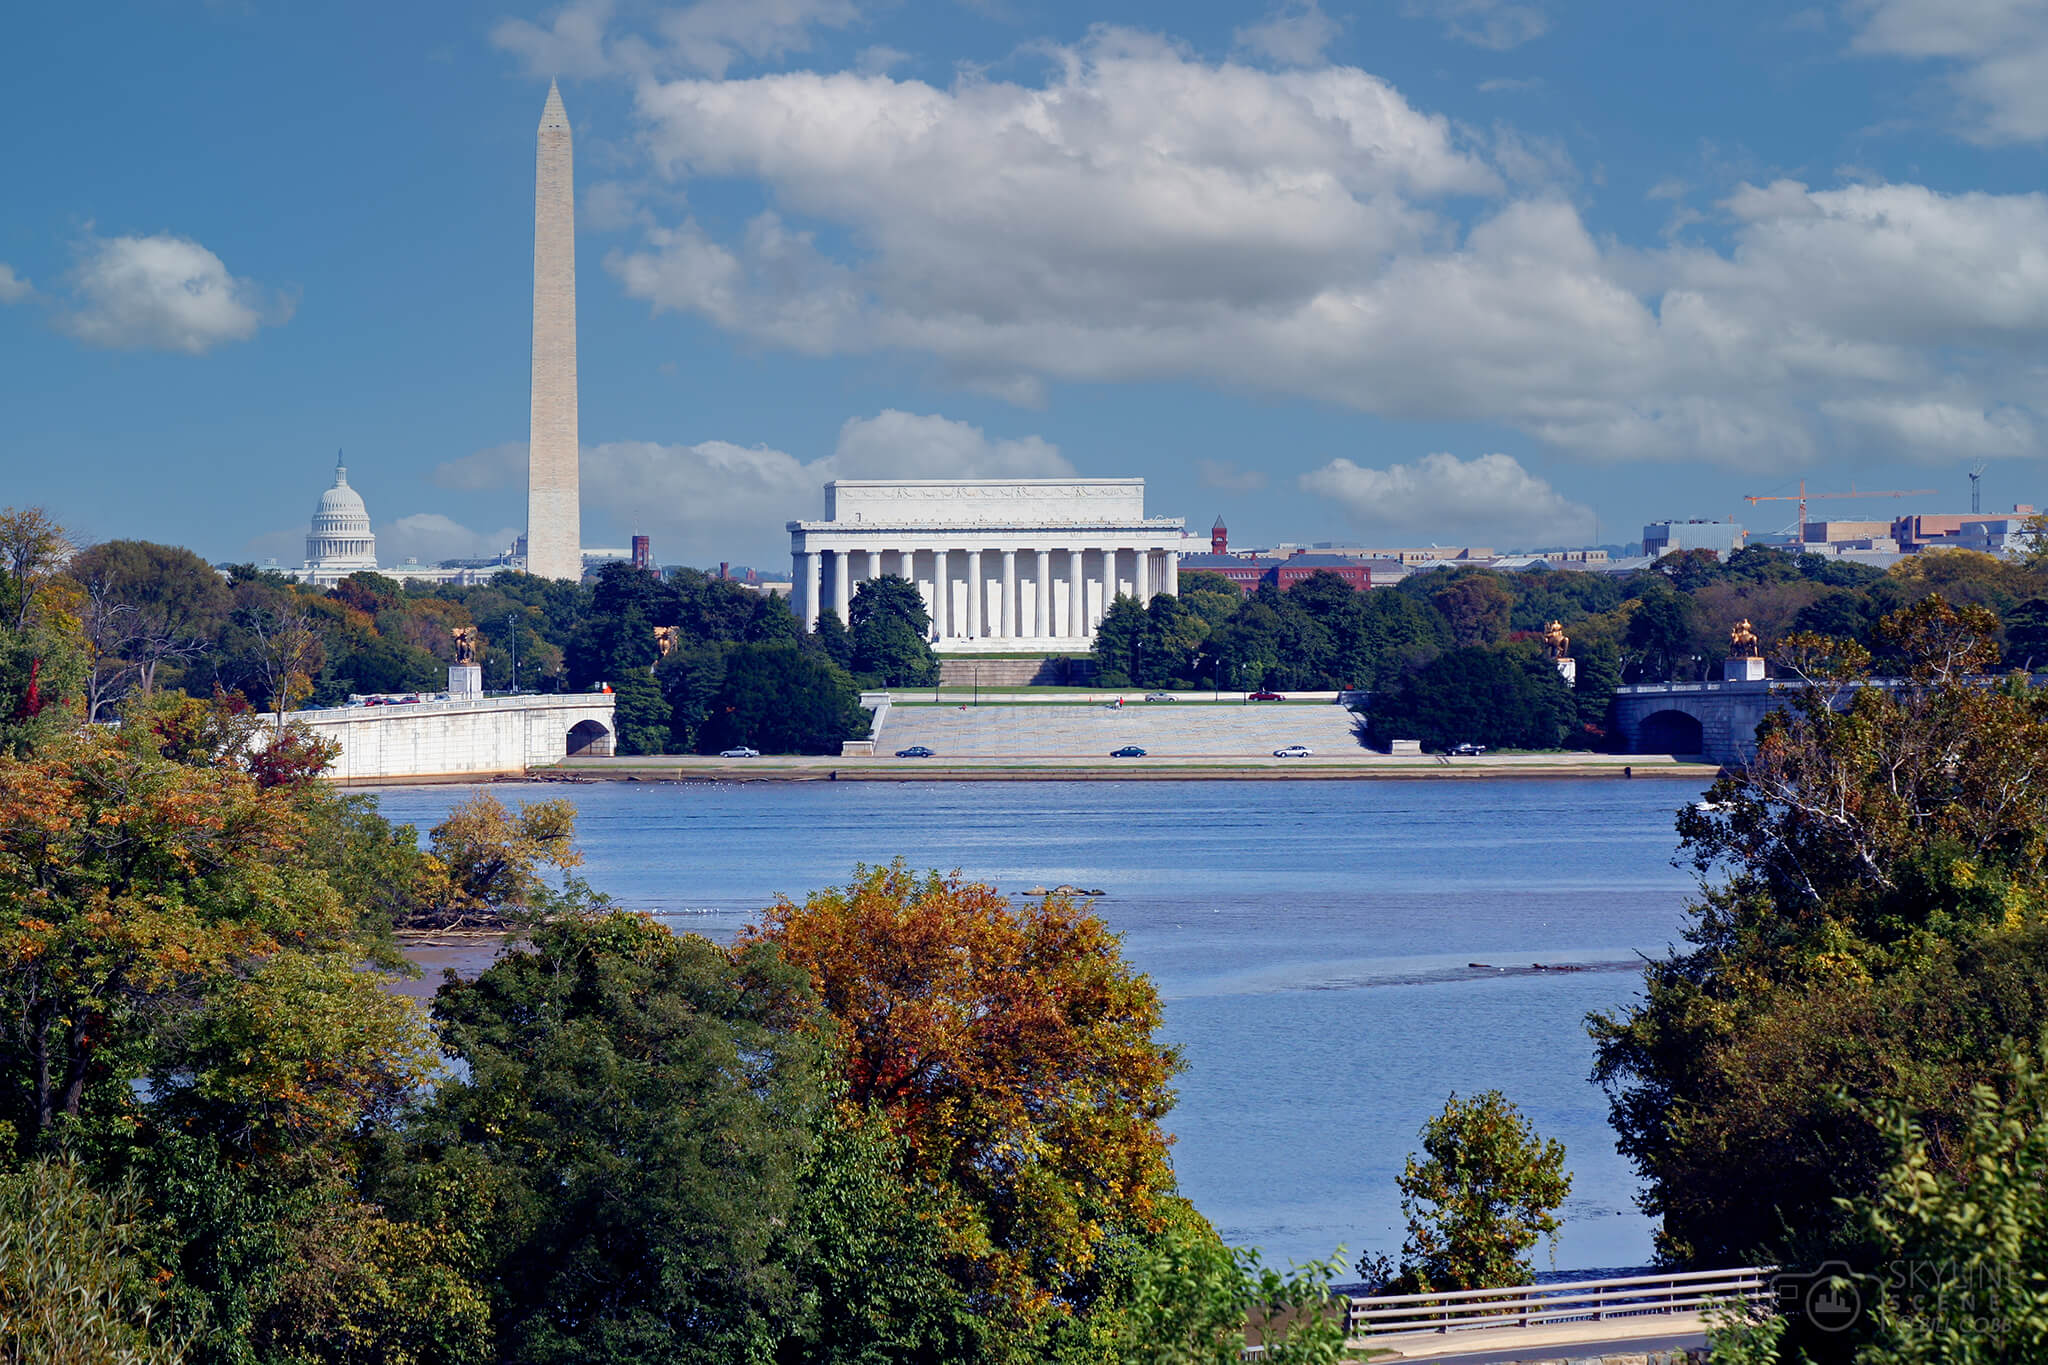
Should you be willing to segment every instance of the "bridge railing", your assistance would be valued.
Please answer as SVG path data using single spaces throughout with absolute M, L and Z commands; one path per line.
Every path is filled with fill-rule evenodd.
M 1720 1270 L 1656 1274 L 1478 1290 L 1376 1296 L 1350 1299 L 1349 1334 L 1352 1338 L 1425 1331 L 1440 1332 L 1520 1327 L 1694 1311 L 1715 1303 L 1762 1301 L 1768 1297 L 1775 1268 L 1751 1266 Z

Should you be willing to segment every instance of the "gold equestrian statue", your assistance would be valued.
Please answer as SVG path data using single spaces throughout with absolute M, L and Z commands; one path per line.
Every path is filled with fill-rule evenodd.
M 1753 658 L 1758 656 L 1759 637 L 1755 633 L 1749 620 L 1745 617 L 1735 625 L 1730 633 L 1731 651 L 1735 656 Z
M 665 658 L 672 653 L 678 643 L 678 628 L 673 626 L 658 626 L 653 629 L 660 655 Z
M 1570 640 L 1564 631 L 1560 621 L 1552 620 L 1545 629 L 1542 638 L 1553 659 L 1563 659 L 1569 657 Z
M 475 626 L 461 626 L 453 628 L 451 632 L 458 664 L 471 664 L 476 662 L 478 632 Z

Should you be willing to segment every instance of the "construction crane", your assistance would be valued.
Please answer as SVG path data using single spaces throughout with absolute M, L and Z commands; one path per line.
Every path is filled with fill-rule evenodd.
M 1854 490 L 1853 483 L 1849 492 L 1808 494 L 1803 478 L 1799 483 L 1799 493 L 1784 495 L 1745 495 L 1744 500 L 1752 505 L 1765 501 L 1796 501 L 1798 506 L 1799 540 L 1804 544 L 1807 521 L 1807 504 L 1809 500 L 1920 496 L 1936 496 L 1939 490 L 1884 490 L 1870 491 Z

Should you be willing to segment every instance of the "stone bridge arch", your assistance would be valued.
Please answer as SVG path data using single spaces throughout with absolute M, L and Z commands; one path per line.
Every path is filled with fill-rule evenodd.
M 1696 754 L 1708 761 L 1726 764 L 1746 762 L 1755 756 L 1755 730 L 1767 711 L 1784 705 L 1791 694 L 1777 691 L 1769 681 L 1645 684 L 1616 688 L 1613 712 L 1624 752 L 1646 754 Z
M 567 732 L 565 757 L 608 757 L 613 753 L 613 733 L 605 724 L 593 718 L 586 718 L 575 723 Z
M 1691 756 L 1705 754 L 1704 726 L 1700 717 L 1693 713 L 1698 709 L 1674 705 L 1648 714 L 1641 720 L 1634 751 L 1649 754 L 1665 754 Z

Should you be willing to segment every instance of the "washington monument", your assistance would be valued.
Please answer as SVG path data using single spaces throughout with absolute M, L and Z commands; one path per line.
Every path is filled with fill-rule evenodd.
M 542 578 L 576 580 L 581 578 L 573 181 L 571 130 L 557 87 L 552 81 L 538 129 L 534 253 L 534 290 L 527 538 L 527 571 Z

